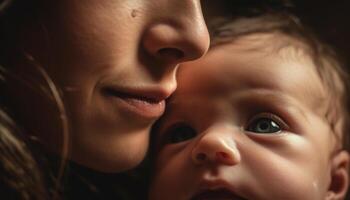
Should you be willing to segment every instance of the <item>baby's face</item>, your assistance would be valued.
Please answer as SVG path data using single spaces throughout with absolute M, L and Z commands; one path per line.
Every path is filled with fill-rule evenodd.
M 156 140 L 157 155 L 154 178 L 150 194 L 152 200 L 247 199 L 252 200 L 315 200 L 324 199 L 331 181 L 330 172 L 330 160 L 335 149 L 336 141 L 324 116 L 325 109 L 323 105 L 325 92 L 311 60 L 300 51 L 291 47 L 286 47 L 275 51 L 260 47 L 259 37 L 272 37 L 267 35 L 254 35 L 244 37 L 233 43 L 222 45 L 212 49 L 205 57 L 198 61 L 187 63 L 192 67 L 181 66 L 179 73 L 179 87 L 175 94 L 169 101 L 166 113 L 156 128 Z M 265 45 L 272 44 L 265 41 Z

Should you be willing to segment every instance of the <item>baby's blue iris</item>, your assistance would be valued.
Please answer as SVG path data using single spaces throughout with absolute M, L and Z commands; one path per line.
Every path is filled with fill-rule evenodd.
M 248 127 L 247 130 L 251 132 L 264 134 L 269 133 L 276 133 L 281 131 L 281 130 L 280 126 L 276 122 L 269 118 L 265 118 L 261 117 L 263 118 L 258 118 L 251 122 Z

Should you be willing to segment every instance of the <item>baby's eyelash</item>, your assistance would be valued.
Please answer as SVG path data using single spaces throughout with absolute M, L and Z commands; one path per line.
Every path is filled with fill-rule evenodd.
M 196 130 L 190 125 L 186 123 L 182 122 L 180 122 L 172 125 L 165 130 L 163 140 L 163 144 L 174 144 L 183 142 L 191 139 L 195 137 L 197 134 Z
M 166 145 L 170 145 L 184 142 L 193 138 L 197 136 L 197 132 L 189 123 L 181 121 L 172 121 L 172 122 L 161 125 L 163 126 L 158 128 L 156 135 L 156 146 L 157 148 L 161 148 L 165 146 Z
M 289 130 L 290 129 L 288 124 L 280 117 L 274 114 L 265 112 L 253 116 L 247 123 L 244 128 L 247 131 L 257 134 L 276 134 L 280 133 L 285 130 Z

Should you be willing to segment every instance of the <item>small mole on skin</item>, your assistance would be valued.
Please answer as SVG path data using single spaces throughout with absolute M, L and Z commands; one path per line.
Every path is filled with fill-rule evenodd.
M 137 10 L 135 9 L 133 9 L 131 13 L 131 15 L 134 19 L 137 15 Z

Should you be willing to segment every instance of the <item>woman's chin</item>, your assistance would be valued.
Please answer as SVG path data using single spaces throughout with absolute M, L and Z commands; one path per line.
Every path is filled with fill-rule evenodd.
M 113 145 L 106 139 L 107 144 L 101 145 L 94 145 L 88 144 L 86 149 L 80 148 L 76 148 L 72 149 L 71 159 L 79 164 L 98 171 L 108 173 L 116 173 L 126 171 L 136 167 L 141 163 L 145 156 L 147 151 L 148 145 L 148 141 L 140 142 L 140 140 L 134 141 L 127 140 L 123 139 L 115 141 Z
M 144 157 L 143 155 L 136 155 L 133 158 L 129 157 L 124 158 L 120 156 L 116 157 L 115 156 L 115 159 L 104 158 L 106 159 L 100 158 L 102 157 L 96 158 L 90 157 L 90 159 L 84 159 L 80 158 L 74 159 L 76 158 L 71 158 L 73 161 L 78 163 L 78 164 L 97 171 L 105 173 L 117 173 L 126 171 L 136 167 L 140 164 Z M 106 155 L 103 156 L 106 157 Z

